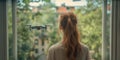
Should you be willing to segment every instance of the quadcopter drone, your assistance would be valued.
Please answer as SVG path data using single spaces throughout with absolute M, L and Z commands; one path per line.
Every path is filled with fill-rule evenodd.
M 38 26 L 26 25 L 29 26 L 30 30 L 35 29 L 39 30 L 44 29 L 46 30 L 48 26 L 51 26 L 49 25 L 44 25 Z

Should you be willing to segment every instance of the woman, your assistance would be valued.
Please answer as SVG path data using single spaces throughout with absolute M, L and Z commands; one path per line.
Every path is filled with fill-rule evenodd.
M 47 59 L 48 60 L 90 60 L 89 55 L 89 51 L 87 47 L 78 41 L 80 41 L 78 30 L 77 27 L 77 19 L 75 15 L 71 12 L 68 12 L 60 15 L 59 24 L 59 28 L 62 32 L 63 33 L 63 37 L 62 42 L 60 42 L 56 44 L 49 48 Z

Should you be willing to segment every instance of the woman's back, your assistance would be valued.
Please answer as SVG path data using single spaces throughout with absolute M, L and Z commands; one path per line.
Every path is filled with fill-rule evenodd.
M 48 53 L 47 60 L 67 60 L 65 52 L 65 48 L 62 44 L 61 42 L 58 43 L 50 47 Z M 86 46 L 83 44 L 81 44 L 82 53 L 77 53 L 77 55 L 76 60 L 90 60 L 89 55 L 89 51 L 87 47 L 88 46 Z
M 48 54 L 49 52 L 48 56 L 48 60 L 89 60 L 89 57 L 88 48 L 80 43 L 80 38 L 79 31 L 77 27 L 77 18 L 75 14 L 71 12 L 67 12 L 65 13 L 60 15 L 59 18 L 59 30 L 61 30 L 63 38 L 62 36 L 62 42 L 55 45 L 50 48 Z

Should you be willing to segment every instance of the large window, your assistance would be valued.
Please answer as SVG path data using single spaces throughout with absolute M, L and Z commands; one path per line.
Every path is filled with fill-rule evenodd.
M 37 5 L 37 1 L 36 3 L 35 1 L 36 5 L 32 6 L 29 5 L 30 1 L 24 1 L 20 0 L 23 2 L 17 2 L 17 8 L 15 12 L 16 12 L 17 14 L 16 18 L 17 22 L 17 27 L 14 27 L 18 29 L 17 30 L 17 43 L 15 47 L 14 44 L 16 43 L 13 38 L 15 37 L 13 34 L 14 30 L 13 32 L 14 26 L 12 25 L 14 24 L 12 21 L 12 14 L 14 11 L 11 10 L 14 8 L 9 0 L 9 5 L 8 9 L 9 15 L 8 20 L 9 18 L 8 24 L 9 24 L 8 28 L 9 32 L 9 55 L 10 59 L 8 60 L 12 60 L 14 59 L 14 55 L 11 54 L 16 54 L 15 49 L 17 45 L 17 58 L 18 60 L 33 59 L 41 59 L 45 60 L 47 52 L 47 49 L 52 45 L 60 41 L 61 39 L 61 35 L 58 35 L 58 29 L 57 18 L 59 14 L 56 9 L 56 5 L 55 7 L 54 4 L 46 4 L 49 3 L 51 2 L 45 2 L 47 3 L 43 5 Z M 77 16 L 79 21 L 78 22 L 78 26 L 79 30 L 81 33 L 81 42 L 85 44 L 89 47 L 91 56 L 91 59 L 96 60 L 101 60 L 102 58 L 102 52 L 104 52 L 103 54 L 105 58 L 102 59 L 109 60 L 110 50 L 110 13 L 111 15 L 110 10 L 111 12 L 110 7 L 111 1 L 108 1 L 107 4 L 106 10 L 103 9 L 103 1 L 86 1 L 88 2 L 87 6 L 80 6 L 76 9 L 77 8 L 73 7 L 72 8 L 68 6 L 66 7 L 69 7 L 69 11 L 73 11 Z M 106 23 L 103 22 L 102 17 L 105 14 L 101 12 L 104 11 L 106 11 L 106 17 L 105 15 L 106 20 L 105 21 Z M 34 44 L 34 43 L 38 45 L 36 50 Z M 45 31 L 43 32 L 40 30 L 43 28 L 43 29 L 45 28 Z M 42 27 L 41 29 L 36 29 L 41 26 Z M 33 38 L 37 37 L 38 39 L 36 40 Z M 81 1 L 79 0 L 72 0 L 75 1 Z M 44 26 L 48 26 L 49 28 L 47 28 Z M 37 52 L 39 54 L 34 54 Z M 49 27 L 51 24 L 52 27 Z M 34 27 L 34 29 L 30 28 L 33 27 Z M 41 35 L 44 34 L 45 36 Z M 41 44 L 39 45 L 40 42 Z M 40 53 L 42 52 L 43 54 Z M 60 6 L 59 8 L 61 8 Z M 102 25 L 103 24 L 105 25 Z M 103 32 L 105 33 L 102 33 Z M 42 37 L 39 37 L 40 36 Z M 40 41 L 41 39 L 41 42 Z

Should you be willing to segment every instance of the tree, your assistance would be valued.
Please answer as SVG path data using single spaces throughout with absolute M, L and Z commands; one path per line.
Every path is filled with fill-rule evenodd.
M 17 27 L 18 31 L 18 59 L 20 60 L 24 60 L 28 57 L 31 50 L 33 46 L 33 36 L 38 36 L 42 33 L 43 33 L 42 31 L 40 32 L 35 31 L 35 32 L 30 31 L 29 27 L 25 25 L 28 25 L 26 24 L 37 25 L 44 25 L 48 24 L 49 26 L 49 23 L 52 27 L 51 26 L 48 30 L 44 31 L 47 33 L 48 37 L 47 37 L 49 41 L 49 46 L 50 46 L 56 43 L 61 40 L 60 34 L 59 36 L 58 33 L 58 28 L 57 19 L 58 15 L 55 11 L 55 7 L 52 3 L 51 5 L 48 0 L 46 0 L 47 2 L 47 4 L 43 6 L 38 6 L 42 9 L 36 13 L 32 13 L 32 11 L 27 7 L 29 7 L 28 2 L 29 4 L 30 0 L 25 0 L 22 2 L 23 4 L 24 5 L 20 4 L 16 5 L 18 6 L 17 13 L 18 23 L 17 21 L 18 25 L 18 29 Z M 80 31 L 81 35 L 80 38 L 81 36 L 81 42 L 83 42 L 83 43 L 88 45 L 90 50 L 90 51 L 94 51 L 93 55 L 91 56 L 96 60 L 101 60 L 101 51 L 102 31 L 101 27 L 102 29 L 102 14 L 101 5 L 101 1 L 99 1 L 87 0 L 88 4 L 87 6 L 81 7 L 80 8 L 80 9 L 75 10 L 75 12 L 78 18 L 78 27 Z M 11 22 L 9 23 L 10 28 L 9 28 L 11 31 Z M 9 34 L 10 35 L 12 32 L 9 33 Z M 95 3 L 92 3 L 93 2 Z
M 87 0 L 88 4 L 86 5 L 88 6 L 80 7 L 81 8 L 75 11 L 75 12 L 77 15 L 79 24 L 78 24 L 81 35 L 81 42 L 82 42 L 88 46 L 92 54 L 92 58 L 96 60 L 101 60 L 101 55 L 102 41 L 102 10 L 101 6 L 102 8 L 102 3 L 101 2 L 103 1 L 99 1 Z
M 17 13 L 18 22 L 16 23 L 18 24 L 17 28 L 18 32 L 17 31 L 18 37 L 18 41 L 17 39 L 18 43 L 18 59 L 21 60 L 25 60 L 28 56 L 28 55 L 32 49 L 33 45 L 32 37 L 32 33 L 27 25 L 28 23 L 29 25 L 29 23 L 31 19 L 30 20 L 31 16 L 30 18 L 31 15 L 29 10 L 22 10 L 24 11 L 18 10 Z

